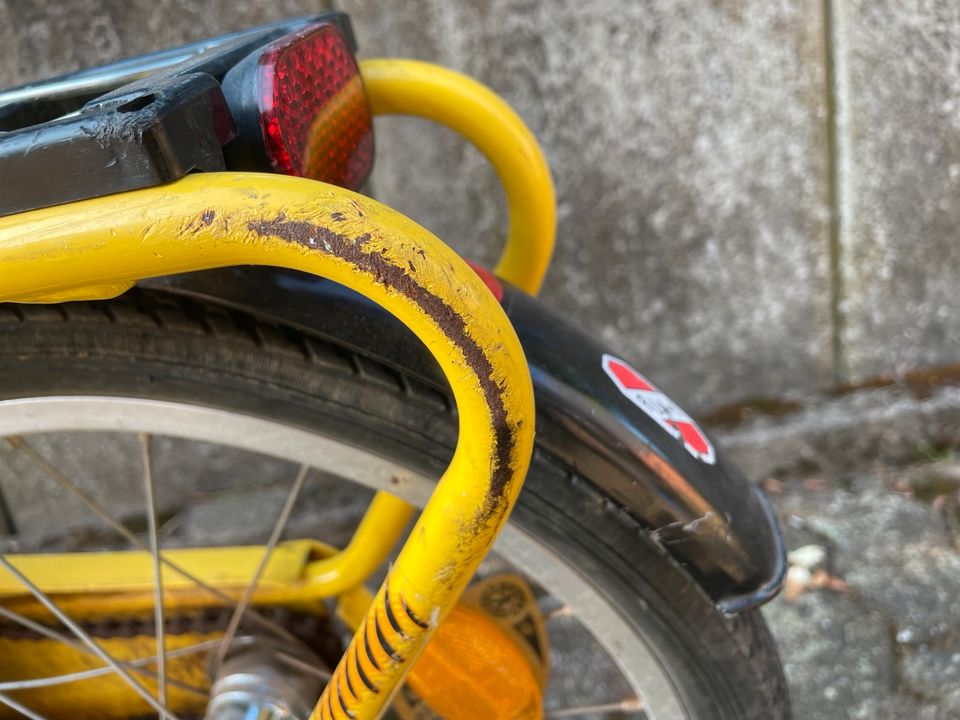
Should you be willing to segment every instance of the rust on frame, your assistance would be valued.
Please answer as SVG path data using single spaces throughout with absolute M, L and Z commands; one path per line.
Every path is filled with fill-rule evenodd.
M 450 341 L 460 349 L 468 366 L 476 377 L 491 413 L 491 421 L 496 441 L 495 455 L 496 463 L 487 492 L 487 501 L 484 515 L 477 519 L 483 522 L 489 520 L 497 510 L 503 510 L 502 498 L 513 474 L 512 461 L 515 445 L 514 436 L 521 423 L 511 423 L 508 419 L 501 386 L 495 381 L 493 366 L 478 343 L 467 331 L 467 326 L 462 316 L 443 299 L 415 281 L 404 267 L 392 263 L 382 251 L 368 252 L 363 249 L 371 237 L 364 234 L 353 238 L 310 222 L 290 220 L 281 214 L 270 220 L 250 221 L 246 227 L 260 237 L 273 237 L 303 246 L 311 250 L 337 256 L 376 278 L 377 282 L 407 297 L 432 319 Z

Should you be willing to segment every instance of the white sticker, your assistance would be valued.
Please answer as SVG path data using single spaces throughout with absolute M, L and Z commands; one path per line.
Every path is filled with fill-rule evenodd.
M 655 421 L 672 436 L 682 443 L 688 452 L 696 458 L 708 464 L 714 464 L 716 459 L 714 449 L 710 441 L 692 418 L 634 368 L 624 361 L 608 354 L 603 354 L 602 367 L 624 396 Z

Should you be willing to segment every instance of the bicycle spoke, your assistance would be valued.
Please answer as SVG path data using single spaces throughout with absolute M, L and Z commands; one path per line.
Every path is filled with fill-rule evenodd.
M 632 698 L 618 702 L 613 703 L 567 708 L 545 712 L 545 720 L 552 720 L 562 718 L 574 718 L 580 716 L 601 713 L 617 713 L 634 714 L 644 712 L 644 705 L 642 701 L 636 698 Z
M 0 564 L 20 579 L 29 590 L 83 642 L 79 642 L 0 607 L 0 615 L 16 621 L 40 633 L 100 658 L 104 666 L 67 674 L 17 681 L 0 682 L 0 703 L 10 699 L 6 692 L 50 687 L 116 673 L 159 713 L 161 720 L 177 720 L 166 708 L 168 687 L 175 687 L 206 697 L 207 691 L 167 677 L 167 659 L 194 653 L 215 652 L 210 667 L 215 669 L 221 666 L 244 620 L 267 626 L 287 638 L 292 637 L 288 631 L 259 614 L 251 604 L 259 583 L 288 523 L 309 471 L 308 466 L 301 466 L 283 504 L 252 578 L 238 601 L 204 582 L 165 557 L 160 548 L 155 485 L 152 469 L 152 437 L 142 432 L 139 436 L 142 453 L 143 481 L 147 511 L 147 533 L 145 539 L 137 536 L 95 499 L 48 461 L 21 436 L 13 436 L 6 438 L 12 446 L 23 452 L 56 482 L 77 497 L 98 517 L 134 546 L 150 552 L 153 565 L 154 585 L 154 619 L 157 630 L 157 654 L 126 661 L 113 659 L 79 628 L 74 626 L 64 614 L 47 604 L 37 593 L 43 592 L 29 584 L 1 552 Z M 223 637 L 166 652 L 166 641 L 162 565 L 208 592 L 233 609 Z M 545 712 L 545 720 L 575 718 L 596 714 L 613 713 L 646 717 L 641 699 L 632 698 L 618 702 L 559 708 Z M 273 654 L 277 661 L 292 669 L 299 669 L 327 681 L 331 675 L 327 669 L 315 666 L 285 652 L 278 651 Z M 549 622 L 573 615 L 570 606 L 560 605 L 544 613 L 544 620 Z M 157 690 L 155 698 L 131 673 L 157 679 Z M 40 716 L 18 704 L 14 709 L 31 718 Z
M 156 648 L 157 678 L 157 699 L 164 707 L 167 703 L 166 676 L 166 665 L 165 622 L 162 578 L 157 525 L 156 498 L 152 472 L 151 439 L 149 435 L 141 433 L 139 436 L 141 445 L 144 485 L 149 541 L 153 564 L 154 584 L 154 613 Z
M 149 546 L 74 482 L 44 458 L 33 446 L 20 436 L 7 436 L 6 440 L 13 447 L 23 452 L 53 480 L 76 496 L 80 500 L 97 516 L 133 545 L 143 550 L 150 551 Z M 159 559 L 164 565 L 218 599 L 227 607 L 236 608 L 236 603 L 230 596 L 213 587 L 161 554 Z M 247 608 L 247 617 L 261 627 L 272 632 L 276 636 L 288 642 L 295 642 L 294 636 L 283 627 L 265 617 L 252 608 Z
M 89 653 L 89 649 L 84 645 L 78 641 L 71 639 L 60 633 L 15 612 L 0 606 L 0 616 L 4 617 L 47 638 L 59 641 L 75 649 Z
M 5 618 L 42 636 L 57 641 L 74 649 L 89 655 L 94 655 L 90 649 L 82 643 L 66 636 L 59 632 L 8 609 L 0 606 L 0 616 Z M 213 639 L 167 652 L 166 657 L 175 657 L 200 652 L 211 649 L 219 644 L 219 639 Z M 154 661 L 153 656 L 132 661 L 122 661 L 121 665 L 135 670 L 139 674 L 155 678 L 155 673 L 142 667 Z M 193 693 L 206 696 L 206 691 L 175 679 L 168 679 L 168 684 Z M 103 673 L 112 672 L 112 668 L 106 667 Z
M 220 647 L 213 664 L 214 671 L 220 667 L 254 593 L 274 548 L 278 542 L 285 528 L 309 471 L 309 466 L 303 465 L 295 479 L 279 515 L 258 566 L 239 603 L 232 614 Z
M 30 710 L 7 695 L 0 693 L 0 703 L 6 705 L 15 711 L 20 713 L 30 720 L 47 720 L 44 717 Z
M 282 663 L 292 668 L 298 669 L 326 681 L 331 679 L 332 673 L 327 669 L 317 667 L 303 660 L 283 651 L 274 651 L 274 657 Z
M 176 716 L 160 705 L 144 686 L 139 682 L 121 665 L 119 661 L 108 653 L 85 631 L 55 604 L 53 600 L 21 573 L 8 559 L 5 554 L 0 553 L 0 565 L 5 569 L 30 591 L 32 595 L 79 639 L 86 645 L 104 662 L 112 667 L 148 705 L 159 712 L 161 717 L 170 720 L 178 720 Z

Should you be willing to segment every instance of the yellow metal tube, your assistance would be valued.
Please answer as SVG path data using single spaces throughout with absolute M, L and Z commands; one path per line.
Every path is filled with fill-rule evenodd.
M 483 152 L 497 171 L 507 197 L 511 223 L 507 242 L 496 270 L 500 276 L 531 294 L 536 294 L 541 286 L 552 254 L 555 235 L 555 197 L 548 166 L 536 139 L 512 108 L 488 88 L 469 77 L 433 64 L 413 60 L 374 59 L 361 62 L 361 70 L 374 114 L 398 114 L 418 116 L 441 123 L 458 132 Z M 359 527 L 344 556 L 337 556 L 324 560 L 319 582 L 325 593 L 328 587 L 341 591 L 363 580 L 369 573 L 361 574 L 361 569 L 377 567 L 391 548 L 385 545 L 382 533 L 387 526 L 402 530 L 410 516 L 399 506 L 398 515 L 390 519 L 388 510 L 378 511 L 376 523 L 366 523 Z M 370 552 L 378 547 L 384 556 L 377 560 Z M 362 557 L 352 554 L 363 550 L 367 552 Z
M 242 264 L 261 264 L 291 268 L 327 277 L 371 298 L 406 323 L 434 355 L 450 383 L 459 411 L 460 436 L 453 460 L 437 486 L 314 711 L 314 718 L 377 718 L 444 614 L 450 610 L 501 528 L 519 492 L 532 452 L 534 415 L 531 381 L 520 344 L 501 307 L 476 274 L 450 249 L 418 225 L 375 201 L 339 188 L 286 176 L 232 173 L 191 175 L 168 185 L 0 218 L 0 300 L 45 302 L 62 297 L 90 297 L 119 290 L 140 278 Z
M 377 494 L 352 541 L 343 552 L 318 541 L 306 539 L 278 543 L 260 577 L 251 602 L 255 605 L 312 605 L 324 599 L 352 592 L 383 564 L 408 525 L 415 508 L 387 493 Z M 152 555 L 146 551 L 11 554 L 6 558 L 46 594 L 53 596 L 61 607 L 75 618 L 130 615 L 151 611 L 155 601 Z M 206 548 L 176 548 L 162 552 L 163 558 L 232 599 L 239 599 L 252 581 L 264 551 L 262 545 Z M 218 604 L 194 582 L 169 566 L 162 567 L 165 602 L 168 608 L 205 607 Z M 14 576 L 0 567 L 0 605 L 32 616 L 37 612 L 44 618 L 47 612 L 35 602 L 28 589 Z
M 547 164 L 536 138 L 509 105 L 487 87 L 464 75 L 426 62 L 397 59 L 370 59 L 360 62 L 361 72 L 373 113 L 377 115 L 399 114 L 426 118 L 447 126 L 461 134 L 484 154 L 492 164 L 504 188 L 509 208 L 510 228 L 506 245 L 495 270 L 498 275 L 529 293 L 536 294 L 542 284 L 554 247 L 556 218 L 554 189 Z
M 14 566 L 49 596 L 91 594 L 91 603 L 103 602 L 97 595 L 142 592 L 152 596 L 154 581 L 151 553 L 145 551 L 101 551 L 91 552 L 12 554 L 6 556 Z M 263 546 L 240 546 L 236 547 L 175 548 L 164 551 L 163 556 L 210 585 L 237 593 L 251 581 L 264 551 Z M 278 543 L 260 577 L 260 587 L 265 590 L 288 587 L 303 583 L 305 568 L 310 566 L 311 557 L 324 546 L 309 540 Z M 28 589 L 4 568 L 0 568 L 0 600 L 13 597 L 31 597 Z M 165 566 L 163 570 L 163 586 L 167 592 L 198 590 L 194 581 Z
M 407 526 L 414 511 L 414 507 L 387 492 L 377 492 L 347 547 L 335 555 L 309 563 L 305 570 L 306 581 L 325 597 L 333 597 L 360 584 L 383 563 Z
M 300 540 L 281 543 L 275 548 L 259 582 L 253 602 L 310 601 L 337 596 L 359 585 L 383 564 L 407 527 L 414 512 L 413 506 L 387 492 L 376 493 L 352 539 L 342 552 L 312 540 Z M 8 556 L 9 560 L 47 594 L 73 596 L 62 600 L 74 606 L 110 607 L 115 613 L 118 602 L 131 611 L 153 602 L 153 568 L 150 553 L 141 551 L 29 554 Z M 165 551 L 163 557 L 228 595 L 238 597 L 253 578 L 255 566 L 264 553 L 261 546 L 177 549 Z M 163 567 L 164 585 L 174 604 L 196 602 L 206 599 L 191 580 L 168 567 Z M 30 596 L 28 590 L 12 575 L 0 567 L 0 599 Z

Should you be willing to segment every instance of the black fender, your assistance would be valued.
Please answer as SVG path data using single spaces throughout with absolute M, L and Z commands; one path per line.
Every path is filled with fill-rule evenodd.
M 521 340 L 530 368 L 537 404 L 537 447 L 594 481 L 600 490 L 624 506 L 658 544 L 681 565 L 725 613 L 734 613 L 761 604 L 778 593 L 786 571 L 786 554 L 778 523 L 767 500 L 726 458 L 687 416 L 626 362 L 608 355 L 603 346 L 531 297 L 503 282 L 501 301 Z M 334 340 L 440 387 L 447 385 L 434 359 L 410 331 L 379 306 L 340 285 L 297 272 L 268 268 L 240 267 L 155 279 L 142 284 L 156 289 L 221 303 Z

